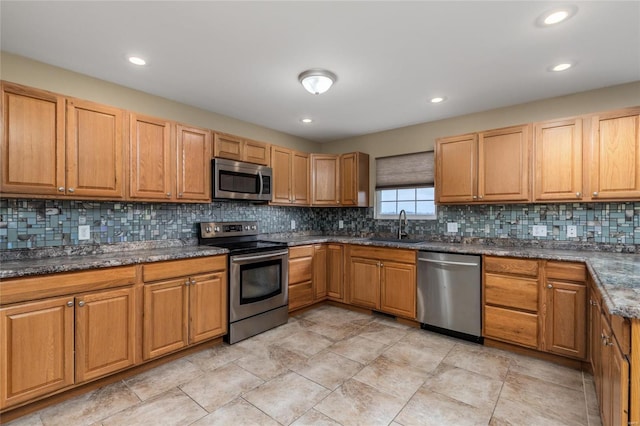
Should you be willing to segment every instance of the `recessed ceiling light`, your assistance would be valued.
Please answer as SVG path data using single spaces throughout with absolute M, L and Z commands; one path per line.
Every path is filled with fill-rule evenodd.
M 139 57 L 135 56 L 129 56 L 128 60 L 133 64 L 137 65 L 142 66 L 146 64 L 146 61 L 143 59 Z
M 563 71 L 568 69 L 571 68 L 572 64 L 568 63 L 562 63 L 557 65 L 551 68 L 552 71 L 557 72 Z
M 432 103 L 440 103 L 444 101 L 446 99 L 443 97 L 434 97 L 430 99 L 431 104 Z
M 547 15 L 546 16 L 543 21 L 545 25 L 551 25 L 559 23 L 563 21 L 569 17 L 569 12 L 566 10 L 559 10 L 551 13 Z
M 307 124 L 311 123 L 314 121 L 310 118 L 304 118 L 300 120 L 302 121 L 300 122 Z

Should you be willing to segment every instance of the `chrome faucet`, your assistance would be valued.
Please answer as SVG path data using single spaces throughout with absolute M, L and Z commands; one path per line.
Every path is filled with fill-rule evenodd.
M 407 221 L 406 210 L 402 209 L 399 214 L 399 224 L 398 235 L 398 239 L 402 239 L 404 237 L 408 236 L 407 231 L 406 233 Z M 404 215 L 404 219 L 403 221 L 403 217 Z

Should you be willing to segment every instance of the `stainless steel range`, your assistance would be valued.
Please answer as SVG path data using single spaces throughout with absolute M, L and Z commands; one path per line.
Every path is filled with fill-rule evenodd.
M 288 319 L 288 251 L 286 243 L 265 242 L 258 239 L 258 222 L 207 222 L 199 224 L 199 244 L 220 247 L 229 249 L 229 332 L 224 340 L 232 344 L 285 323 Z

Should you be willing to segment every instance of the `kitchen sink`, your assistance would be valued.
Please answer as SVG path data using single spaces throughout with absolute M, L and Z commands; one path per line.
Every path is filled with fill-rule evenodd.
M 367 240 L 375 242 L 390 242 L 401 243 L 414 244 L 424 242 L 424 240 L 422 239 L 417 239 L 405 238 L 401 239 L 394 237 L 371 237 L 367 238 Z

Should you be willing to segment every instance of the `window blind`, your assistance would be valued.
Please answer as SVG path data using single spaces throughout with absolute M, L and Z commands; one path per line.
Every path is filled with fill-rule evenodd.
M 376 189 L 395 188 L 403 188 L 426 187 L 434 185 L 434 151 L 421 152 L 385 157 L 380 157 L 375 159 L 376 167 Z

